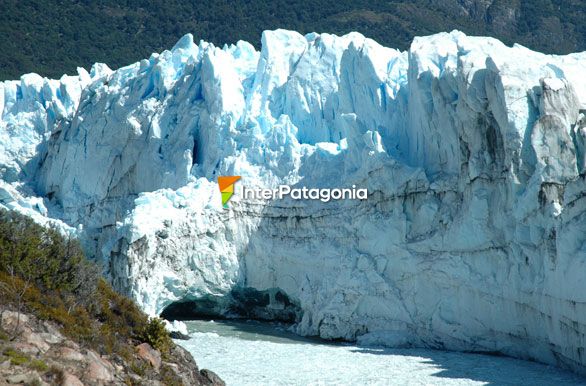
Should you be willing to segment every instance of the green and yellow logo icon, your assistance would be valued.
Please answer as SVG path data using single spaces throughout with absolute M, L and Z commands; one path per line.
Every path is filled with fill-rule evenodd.
M 241 176 L 218 176 L 218 183 L 222 198 L 222 204 L 224 208 L 228 208 L 227 203 L 233 195 L 234 191 L 234 183 L 239 180 L 240 180 Z

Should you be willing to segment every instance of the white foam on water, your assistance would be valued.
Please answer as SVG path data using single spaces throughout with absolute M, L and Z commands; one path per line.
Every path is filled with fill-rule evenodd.
M 246 385 L 451 385 L 584 385 L 586 380 L 569 372 L 536 363 L 504 357 L 420 349 L 391 349 L 360 347 L 353 345 L 331 344 L 299 338 L 275 326 L 243 323 L 194 321 L 187 323 L 192 340 L 176 341 L 192 353 L 200 368 L 207 368 L 215 372 L 231 386 Z

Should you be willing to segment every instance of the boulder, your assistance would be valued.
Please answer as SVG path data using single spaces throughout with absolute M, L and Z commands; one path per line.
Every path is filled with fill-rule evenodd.
M 84 385 L 79 378 L 72 374 L 68 372 L 64 371 L 63 374 L 61 386 L 84 386 Z
M 150 364 L 154 369 L 158 371 L 161 365 L 161 355 L 159 351 L 153 348 L 147 343 L 143 343 L 136 346 L 136 350 L 139 357 Z

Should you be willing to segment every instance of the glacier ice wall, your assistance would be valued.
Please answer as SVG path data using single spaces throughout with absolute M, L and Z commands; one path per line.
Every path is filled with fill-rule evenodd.
M 151 315 L 176 302 L 211 298 L 219 304 L 237 289 L 250 288 L 270 293 L 265 315 L 277 315 L 287 304 L 275 294 L 283 293 L 300 308 L 297 332 L 377 344 L 495 352 L 569 367 L 583 372 L 586 325 L 586 193 L 584 148 L 586 135 L 586 53 L 552 57 L 488 38 L 468 37 L 457 31 L 415 39 L 408 53 L 385 48 L 355 32 L 342 37 L 276 30 L 263 33 L 260 53 L 245 41 L 221 49 L 186 35 L 172 49 L 114 72 L 99 64 L 90 72 L 52 82 L 33 75 L 0 84 L 0 173 L 0 205 L 20 210 L 79 234 L 88 253 L 102 262 L 115 287 L 136 299 Z M 240 175 L 247 186 L 367 187 L 370 193 L 367 201 L 272 201 L 232 199 L 229 211 L 222 208 L 215 179 L 220 175 Z

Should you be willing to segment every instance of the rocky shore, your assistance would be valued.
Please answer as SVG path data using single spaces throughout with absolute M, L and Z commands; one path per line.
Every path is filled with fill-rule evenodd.
M 96 385 L 209 385 L 221 386 L 225 383 L 214 373 L 208 370 L 199 370 L 192 356 L 184 349 L 175 345 L 166 356 L 146 343 L 135 345 L 131 358 L 123 358 L 119 355 L 103 355 L 68 338 L 62 334 L 58 325 L 52 321 L 42 320 L 29 313 L 19 313 L 1 307 L 0 352 L 0 385 L 18 384 L 33 385 L 91 386 Z

